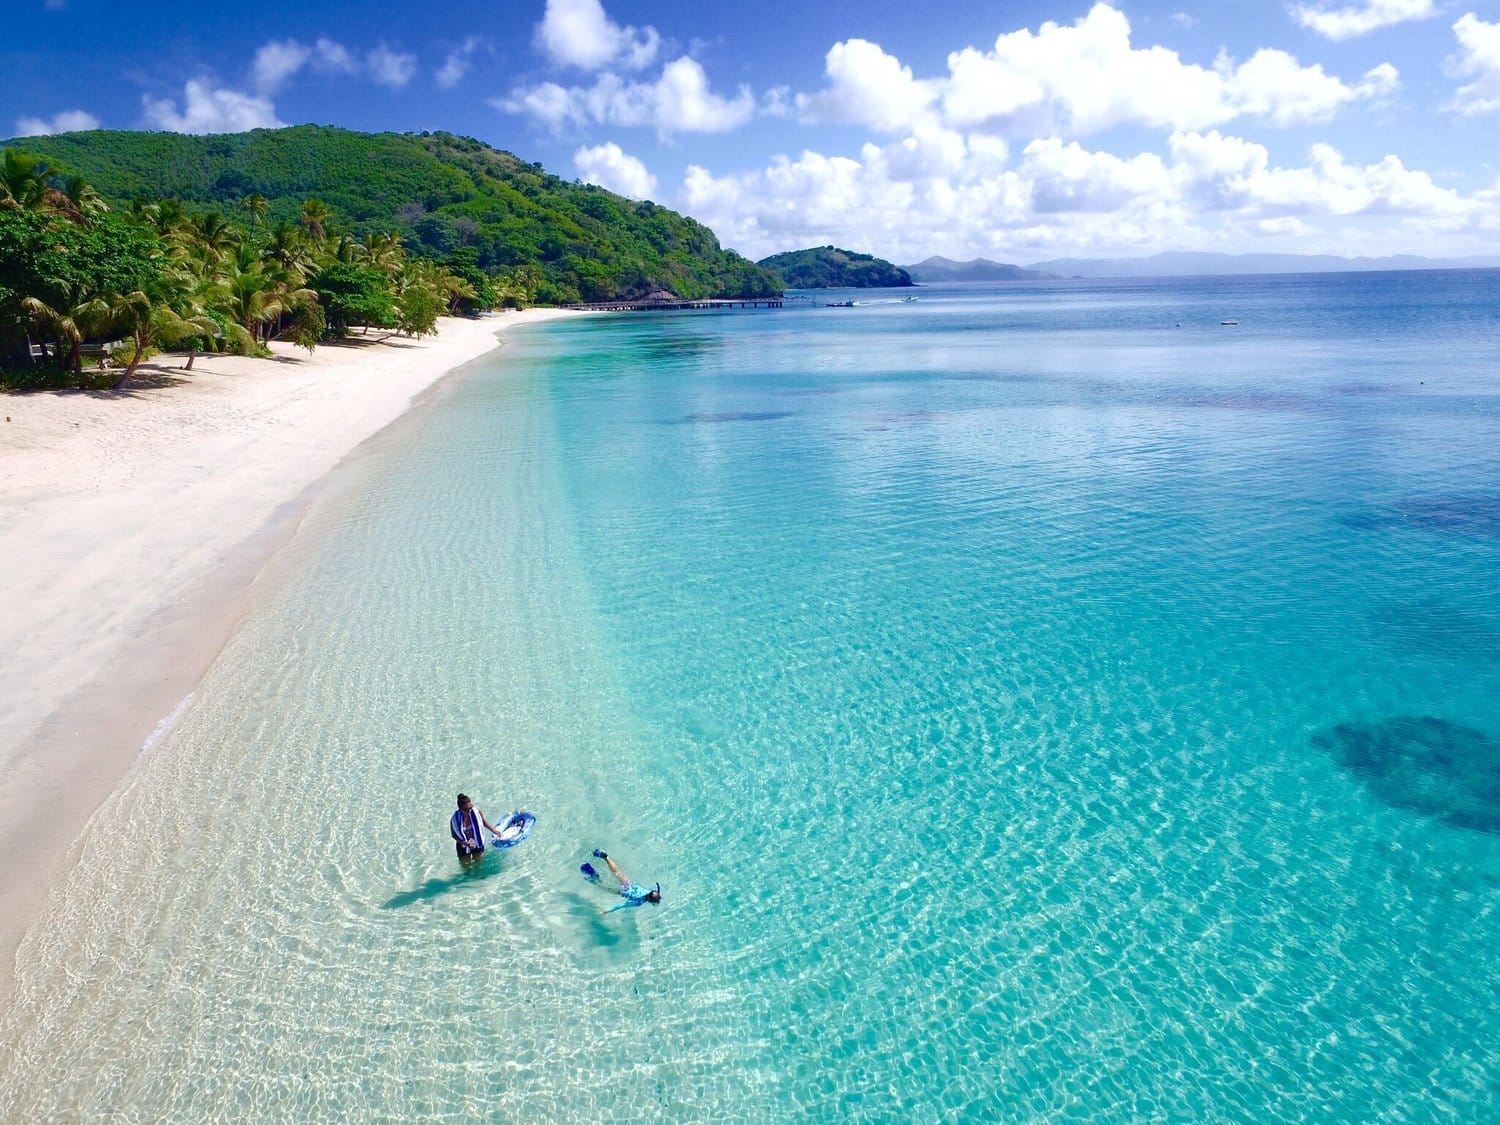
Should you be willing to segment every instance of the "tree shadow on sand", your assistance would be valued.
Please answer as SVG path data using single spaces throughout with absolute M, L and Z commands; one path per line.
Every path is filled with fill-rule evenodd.
M 1373 796 L 1389 805 L 1431 816 L 1445 824 L 1490 834 L 1500 834 L 1500 742 L 1482 731 L 1430 716 L 1398 716 L 1374 723 L 1341 723 L 1313 736 L 1313 744 L 1362 781 Z

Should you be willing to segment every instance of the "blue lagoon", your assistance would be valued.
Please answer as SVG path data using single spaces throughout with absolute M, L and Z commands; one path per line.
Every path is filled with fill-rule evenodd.
M 20 997 L 1 1032 L 0 1116 L 7 1120 L 394 1117 L 771 1119 L 1492 1117 L 1500 1103 L 1500 352 L 1500 272 L 922 288 L 918 302 L 843 292 L 769 313 L 587 318 L 516 333 L 498 361 L 475 364 L 339 471 L 216 667 L 87 831 L 80 860 L 22 949 Z M 461 872 L 444 825 L 460 788 L 492 816 L 523 804 L 541 817 L 528 843 Z M 599 845 L 665 892 L 665 904 L 608 915 L 577 867 Z

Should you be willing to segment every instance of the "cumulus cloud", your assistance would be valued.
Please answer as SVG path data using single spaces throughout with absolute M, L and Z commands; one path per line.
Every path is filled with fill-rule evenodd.
M 16 122 L 16 136 L 37 136 L 68 132 L 93 130 L 100 127 L 100 121 L 92 115 L 82 110 L 61 111 L 49 119 L 38 117 L 23 117 Z
M 1222 71 L 1226 101 L 1235 108 L 1234 116 L 1245 114 L 1266 117 L 1278 125 L 1327 120 L 1341 107 L 1356 100 L 1381 98 L 1394 90 L 1400 81 L 1395 67 L 1388 63 L 1382 63 L 1368 71 L 1357 85 L 1351 86 L 1325 73 L 1319 65 L 1304 67 L 1293 57 L 1279 50 L 1261 49 L 1239 67 L 1225 66 Z M 1219 116 L 1215 122 L 1229 119 Z
M 416 59 L 414 55 L 396 51 L 382 44 L 369 51 L 366 57 L 366 65 L 369 75 L 375 82 L 394 88 L 404 87 L 416 73 Z
M 351 75 L 363 73 L 375 81 L 396 87 L 405 85 L 415 72 L 415 56 L 394 51 L 383 44 L 368 52 L 362 60 L 340 42 L 321 36 L 310 44 L 293 39 L 267 42 L 257 50 L 252 69 L 255 88 L 262 97 L 270 97 L 306 68 L 322 75 Z
M 197 134 L 246 131 L 252 129 L 282 126 L 269 99 L 230 89 L 215 87 L 206 79 L 194 79 L 185 84 L 181 110 L 172 98 L 157 99 L 147 95 L 142 98 L 144 116 L 151 127 L 166 131 Z
M 544 16 L 536 31 L 537 46 L 559 64 L 595 71 L 611 65 L 637 70 L 649 65 L 655 58 L 660 44 L 659 33 L 653 28 L 623 27 L 611 21 L 599 0 L 547 0 Z
M 1041 214 L 1061 212 L 1116 212 L 1136 200 L 1165 195 L 1169 188 L 1169 175 L 1161 159 L 1153 153 L 1143 153 L 1127 160 L 1106 152 L 1088 152 L 1076 141 L 1065 144 L 1057 137 L 1034 140 L 1023 151 L 1020 171 L 1023 179 L 1030 184 L 1032 210 Z
M 911 69 L 873 43 L 860 39 L 852 39 L 835 45 L 826 53 L 825 68 L 831 84 L 825 91 L 812 95 L 799 95 L 796 104 L 804 120 L 812 122 L 833 122 L 865 124 L 885 132 L 892 132 L 911 126 L 927 115 L 940 89 L 937 83 L 914 79 Z
M 631 83 L 609 72 L 599 76 L 592 87 L 564 87 L 552 82 L 514 91 L 508 98 L 493 100 L 491 104 L 506 112 L 529 114 L 555 130 L 568 126 L 591 123 L 630 127 L 651 126 L 664 135 L 685 132 L 709 133 L 728 131 L 748 121 L 755 114 L 756 102 L 748 87 L 742 86 L 735 98 L 727 99 L 713 93 L 701 64 L 684 56 L 667 64 L 655 83 Z
M 1017 137 L 1064 131 L 1080 136 L 1127 124 L 1171 129 L 1211 127 L 1241 116 L 1261 116 L 1283 125 L 1327 119 L 1345 105 L 1389 92 L 1398 77 L 1394 67 L 1382 63 L 1353 86 L 1280 50 L 1262 49 L 1241 65 L 1222 55 L 1211 68 L 1184 62 L 1176 52 L 1159 46 L 1134 48 L 1128 18 L 1118 10 L 1101 2 L 1070 26 L 1047 21 L 1035 32 L 1025 29 L 1000 35 L 991 49 L 964 48 L 949 55 L 947 75 L 924 80 L 875 44 L 853 39 L 836 45 L 826 58 L 827 87 L 796 99 L 804 120 L 854 122 L 885 132 L 904 130 L 933 112 L 952 129 L 982 127 Z
M 625 153 L 617 144 L 611 142 L 590 147 L 581 147 L 574 153 L 574 164 L 581 180 L 634 199 L 650 199 L 656 191 L 656 181 L 642 161 Z
M 1242 210 L 1256 214 L 1313 216 L 1402 215 L 1431 218 L 1451 217 L 1471 213 L 1475 204 L 1452 190 L 1437 186 L 1427 173 L 1406 168 L 1400 159 L 1392 154 L 1369 166 L 1349 165 L 1331 145 L 1315 143 L 1308 152 L 1308 164 L 1299 168 L 1273 168 L 1266 148 L 1258 143 L 1214 133 L 1175 133 L 1169 143 L 1178 190 L 1200 210 Z
M 435 82 L 441 89 L 451 89 L 459 83 L 467 73 L 473 54 L 483 43 L 478 37 L 470 36 L 457 48 L 447 55 L 442 66 L 435 75 Z
M 1500 111 L 1500 23 L 1490 24 L 1480 20 L 1472 13 L 1467 13 L 1452 26 L 1460 47 L 1460 54 L 1450 63 L 1457 76 L 1475 79 L 1459 89 L 1450 107 L 1469 116 Z
M 793 246 L 827 243 L 857 244 L 906 262 L 933 252 L 1020 254 L 1127 252 L 1173 246 L 1242 249 L 1260 239 L 1320 235 L 1330 223 L 1380 222 L 1369 228 L 1387 243 L 1400 223 L 1420 249 L 1417 232 L 1480 228 L 1491 207 L 1477 195 L 1462 196 L 1391 155 L 1370 164 L 1351 164 L 1330 145 L 1313 145 L 1301 165 L 1277 166 L 1263 144 L 1213 131 L 1173 133 L 1166 157 L 1148 152 L 1127 156 L 1091 149 L 1053 135 L 1030 141 L 1009 167 L 1002 142 L 938 130 L 886 146 L 865 145 L 857 159 L 812 153 L 777 158 L 762 170 L 721 177 L 695 166 L 684 179 L 682 207 L 720 233 L 725 242 L 757 257 Z
M 1333 40 L 1343 40 L 1363 35 L 1378 29 L 1414 20 L 1425 19 L 1435 14 L 1433 0 L 1365 0 L 1364 4 L 1344 6 L 1334 9 L 1302 4 L 1292 5 L 1289 10 L 1293 19 L 1302 26 Z
M 253 65 L 254 82 L 257 89 L 265 94 L 272 94 L 305 65 L 312 53 L 312 48 L 294 40 L 268 42 L 257 50 Z

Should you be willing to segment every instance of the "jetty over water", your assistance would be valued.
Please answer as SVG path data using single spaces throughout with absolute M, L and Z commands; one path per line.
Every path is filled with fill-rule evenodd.
M 782 308 L 784 302 L 781 296 L 775 297 L 714 299 L 693 300 L 685 299 L 648 298 L 589 303 L 570 304 L 562 307 L 572 310 L 615 312 L 648 312 L 748 308 Z

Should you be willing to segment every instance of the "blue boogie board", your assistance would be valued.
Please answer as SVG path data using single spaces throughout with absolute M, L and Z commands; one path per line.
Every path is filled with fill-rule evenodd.
M 502 849 L 513 847 L 527 839 L 533 830 L 537 819 L 532 812 L 516 812 L 501 827 L 500 834 L 491 837 L 490 846 Z

